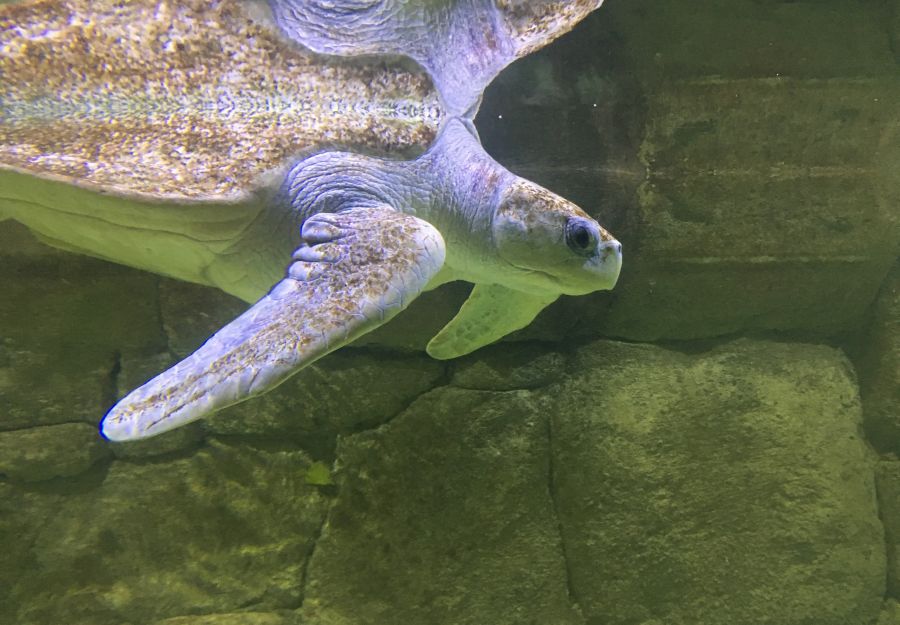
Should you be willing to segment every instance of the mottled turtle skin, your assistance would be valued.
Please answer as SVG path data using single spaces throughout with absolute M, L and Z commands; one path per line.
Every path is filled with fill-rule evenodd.
M 472 351 L 530 323 L 539 311 L 562 294 L 579 295 L 614 286 L 621 266 L 621 245 L 575 204 L 505 170 L 482 150 L 472 121 L 484 88 L 504 66 L 568 31 L 603 0 L 211 0 L 42 0 L 0 7 L 0 218 L 19 220 L 52 245 L 190 281 L 216 286 L 254 304 L 187 358 L 127 395 L 104 417 L 100 431 L 111 440 L 128 440 L 153 436 L 270 389 L 307 364 L 391 319 L 421 292 L 455 279 L 476 284 L 459 313 L 427 346 L 435 358 L 452 358 Z

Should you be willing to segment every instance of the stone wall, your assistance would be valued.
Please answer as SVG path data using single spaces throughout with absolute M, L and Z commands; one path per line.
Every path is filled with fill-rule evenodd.
M 896 3 L 866 1 L 610 0 L 568 38 L 508 69 L 488 92 L 478 122 L 486 148 L 509 167 L 582 204 L 625 242 L 625 269 L 615 292 L 562 300 L 510 340 L 448 364 L 427 359 L 420 348 L 465 298 L 466 286 L 456 285 L 428 294 L 392 324 L 309 367 L 274 392 L 142 444 L 108 445 L 96 435 L 96 422 L 117 397 L 183 356 L 244 306 L 210 289 L 188 285 L 44 247 L 13 222 L 0 223 L 0 597 L 0 625 L 407 625 L 613 625 L 900 624 L 900 267 L 900 125 Z

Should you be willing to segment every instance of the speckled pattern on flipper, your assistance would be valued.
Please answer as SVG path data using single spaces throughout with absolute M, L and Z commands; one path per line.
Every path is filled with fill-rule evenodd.
M 319 214 L 305 222 L 303 232 L 305 244 L 298 249 L 285 279 L 249 310 L 216 333 L 198 351 L 124 398 L 103 420 L 103 433 L 109 440 L 125 440 L 154 435 L 177 427 L 211 412 L 276 386 L 303 364 L 312 361 L 393 317 L 414 299 L 443 265 L 445 250 L 441 233 L 425 222 L 384 207 L 348 210 L 339 214 Z

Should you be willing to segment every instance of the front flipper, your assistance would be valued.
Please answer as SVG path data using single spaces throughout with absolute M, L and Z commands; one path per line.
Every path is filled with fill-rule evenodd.
M 304 366 L 382 324 L 404 309 L 423 289 L 444 264 L 445 248 L 440 232 L 422 220 L 385 207 L 372 209 L 354 209 L 339 213 L 320 213 L 307 220 L 302 227 L 303 244 L 294 254 L 285 278 L 246 312 L 215 334 L 196 352 L 123 398 L 106 416 L 101 425 L 102 434 L 110 440 L 121 441 L 154 436 L 271 389 Z
M 476 350 L 530 324 L 542 309 L 557 299 L 558 295 L 539 296 L 513 290 L 499 285 L 477 284 L 470 295 L 457 314 L 427 345 L 426 350 L 429 355 L 438 359 L 449 359 L 464 355 Z

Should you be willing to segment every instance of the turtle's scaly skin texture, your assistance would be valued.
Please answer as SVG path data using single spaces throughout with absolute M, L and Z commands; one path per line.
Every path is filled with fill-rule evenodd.
M 105 419 L 104 434 L 115 439 L 149 436 L 193 419 L 199 406 L 208 411 L 217 410 L 273 387 L 295 372 L 299 364 L 330 352 L 330 336 L 350 341 L 400 312 L 408 299 L 414 298 L 444 263 L 444 243 L 439 232 L 428 223 L 385 206 L 351 210 L 337 214 L 319 214 L 303 224 L 304 246 L 296 251 L 285 278 L 249 310 L 211 338 L 192 355 L 129 395 L 129 399 Z M 283 327 L 293 328 L 289 336 L 284 335 Z
M 407 155 L 421 152 L 433 141 L 444 114 L 429 77 L 412 63 L 390 62 L 362 63 L 318 56 L 279 36 L 276 30 L 253 21 L 237 0 L 160 2 L 153 0 L 66 0 L 6 6 L 0 15 L 0 164 L 35 174 L 68 178 L 84 186 L 120 193 L 193 198 L 226 197 L 248 190 L 264 174 L 303 152 L 328 147 Z
M 597 8 L 598 2 L 591 0 L 496 0 L 497 5 L 503 10 L 508 31 L 512 36 L 517 56 L 524 56 L 546 45 L 548 37 L 554 37 L 563 32 L 568 31 L 571 27 Z

